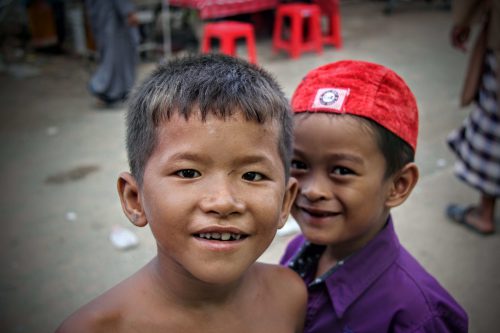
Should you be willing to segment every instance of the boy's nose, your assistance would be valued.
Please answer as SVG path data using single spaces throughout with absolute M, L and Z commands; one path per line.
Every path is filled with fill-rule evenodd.
M 307 200 L 311 201 L 315 201 L 329 199 L 331 196 L 331 190 L 328 179 L 325 179 L 319 175 L 312 175 L 304 179 L 300 183 L 300 194 L 304 196 Z
M 212 183 L 209 190 L 205 194 L 200 202 L 200 206 L 203 211 L 208 214 L 215 214 L 224 217 L 234 214 L 239 214 L 243 212 L 246 205 L 234 195 L 235 191 L 229 182 L 225 181 L 222 181 L 217 184 Z

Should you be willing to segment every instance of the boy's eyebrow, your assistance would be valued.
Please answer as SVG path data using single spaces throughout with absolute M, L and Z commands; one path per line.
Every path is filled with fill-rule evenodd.
M 193 161 L 197 162 L 210 160 L 210 156 L 208 155 L 189 152 L 180 152 L 172 155 L 167 159 L 172 160 L 182 160 Z M 240 157 L 235 159 L 234 162 L 235 165 L 243 165 L 259 163 L 269 163 L 270 159 L 264 154 L 256 154 L 254 155 L 249 155 Z
M 198 161 L 205 160 L 205 159 L 202 155 L 193 153 L 191 152 L 180 152 L 172 155 L 167 159 L 172 160 L 179 160 Z
M 267 156 L 263 154 L 258 154 L 260 155 L 250 155 L 241 157 L 236 159 L 235 164 L 239 165 L 252 164 L 263 162 L 270 162 L 270 160 Z
M 355 163 L 363 164 L 363 159 L 360 157 L 352 154 L 340 153 L 333 153 L 332 155 L 331 153 L 331 157 L 336 160 L 344 160 L 351 161 Z
M 351 161 L 355 163 L 363 164 L 363 159 L 360 157 L 356 155 L 344 153 L 333 153 L 328 155 L 329 158 L 336 160 L 344 160 Z M 294 149 L 293 153 L 299 156 L 303 156 L 304 154 L 301 150 L 295 149 Z

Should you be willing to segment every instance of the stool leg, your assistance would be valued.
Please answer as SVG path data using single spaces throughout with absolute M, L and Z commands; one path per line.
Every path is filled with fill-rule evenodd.
M 291 58 L 298 58 L 300 54 L 301 45 L 303 42 L 303 26 L 302 21 L 304 21 L 300 18 L 292 18 L 291 23 L 291 30 L 290 43 L 291 47 L 290 52 Z
M 341 26 L 341 21 L 340 10 L 337 4 L 337 7 L 332 15 L 331 20 L 331 32 L 333 40 L 333 44 L 334 44 L 336 48 L 340 49 L 342 47 Z
M 232 56 L 236 55 L 235 54 L 235 40 L 230 38 L 222 38 L 221 43 L 221 53 Z
M 210 50 L 210 43 L 211 39 L 209 35 L 205 32 L 203 34 L 202 43 L 201 52 L 204 54 L 209 52 Z
M 283 17 L 279 12 L 276 16 L 274 25 L 273 34 L 273 44 L 272 48 L 274 54 L 278 51 L 278 48 L 281 48 L 281 39 L 283 23 Z
M 311 38 L 314 42 L 315 46 L 315 49 L 317 53 L 322 53 L 323 49 L 322 45 L 323 43 L 321 27 L 321 16 L 319 10 L 318 12 L 312 15 L 311 16 L 309 22 L 310 20 L 310 29 Z
M 227 51 L 229 55 L 235 56 L 237 52 L 237 38 L 233 38 L 235 39 L 231 39 L 228 43 Z

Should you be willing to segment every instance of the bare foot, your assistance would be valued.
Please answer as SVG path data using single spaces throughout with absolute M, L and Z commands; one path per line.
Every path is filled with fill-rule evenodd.
M 482 215 L 480 210 L 476 207 L 472 206 L 466 207 L 456 204 L 451 204 L 447 207 L 446 212 L 447 216 L 453 221 L 481 235 L 490 235 L 494 233 L 495 227 L 493 221 L 486 218 Z
M 464 218 L 464 223 L 475 229 L 479 232 L 483 234 L 490 234 L 495 232 L 495 227 L 492 221 L 483 219 L 478 208 L 474 207 L 465 213 Z

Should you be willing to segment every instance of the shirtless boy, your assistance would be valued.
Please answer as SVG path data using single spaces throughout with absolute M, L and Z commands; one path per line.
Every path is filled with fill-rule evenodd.
M 132 96 L 127 117 L 127 149 L 131 171 L 119 175 L 118 189 L 124 213 L 135 226 L 142 227 L 149 225 L 157 243 L 157 255 L 135 274 L 86 305 L 68 318 L 57 332 L 260 332 L 302 332 L 307 295 L 306 288 L 297 274 L 287 268 L 256 262 L 286 220 L 297 189 L 296 181 L 288 176 L 291 149 L 292 118 L 288 103 L 274 79 L 264 70 L 237 59 L 221 55 L 205 55 L 173 60 L 161 66 L 139 86 Z

